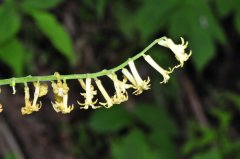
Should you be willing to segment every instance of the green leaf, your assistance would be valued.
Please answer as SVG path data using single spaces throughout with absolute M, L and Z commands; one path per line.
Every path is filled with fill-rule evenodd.
M 120 5 L 116 5 L 115 10 L 116 14 L 115 15 L 117 19 L 118 23 L 119 26 L 121 30 L 129 39 L 133 37 L 135 35 L 136 31 L 140 34 L 141 38 L 145 40 L 149 38 L 161 30 L 168 19 L 167 16 L 169 16 L 174 8 L 178 4 L 178 0 L 170 0 L 166 1 L 162 0 L 150 0 L 148 1 L 143 1 L 141 5 L 137 9 L 136 11 L 130 11 L 124 6 Z
M 226 42 L 226 37 L 224 32 L 211 10 L 208 3 L 206 1 L 198 0 L 193 1 L 191 0 L 184 0 L 178 7 L 170 17 L 170 23 L 169 31 L 171 36 L 175 38 L 182 36 L 188 36 L 190 40 L 189 43 L 191 48 L 193 52 L 193 61 L 198 71 L 201 72 L 206 66 L 213 58 L 215 54 L 215 43 L 220 42 L 218 43 L 225 44 Z
M 163 158 L 174 159 L 176 158 L 176 154 L 171 152 L 176 152 L 176 149 L 175 145 L 173 141 L 173 136 L 177 134 L 177 129 L 174 123 L 163 108 L 161 110 L 158 106 L 144 103 L 139 103 L 136 105 L 136 109 L 133 110 L 132 115 L 136 118 L 141 122 L 150 128 L 150 132 L 148 136 L 149 139 L 153 145 L 158 145 L 154 148 L 157 150 L 159 156 L 162 156 L 158 158 Z
M 235 7 L 240 5 L 239 0 L 217 0 L 213 1 L 216 3 L 217 10 L 220 16 L 221 17 L 223 18 L 229 15 L 230 13 L 234 12 Z
M 11 68 L 14 72 L 15 75 L 20 76 L 23 74 L 23 70 L 25 61 L 25 50 L 22 45 L 17 39 L 13 39 L 6 44 L 0 47 L 0 60 L 7 64 L 7 65 L 11 67 Z
M 200 33 L 199 31 L 198 35 L 192 35 L 191 39 L 189 43 L 190 43 L 190 47 L 193 51 L 192 58 L 197 70 L 200 72 L 202 71 L 214 56 L 215 54 L 215 48 L 214 43 L 209 36 L 205 33 Z
M 174 123 L 168 115 L 166 111 L 167 110 L 161 109 L 160 111 L 160 108 L 156 105 L 144 103 L 139 103 L 136 105 L 136 109 L 135 109 L 131 112 L 133 116 L 147 126 L 153 129 L 162 129 L 166 130 L 164 132 L 171 136 L 177 134 L 177 130 L 174 124 Z
M 111 148 L 112 148 L 111 153 L 113 157 L 113 159 L 157 159 L 156 154 L 151 148 L 149 144 L 147 142 L 144 134 L 138 130 L 132 130 L 127 136 L 123 138 L 123 140 L 116 142 L 118 141 L 113 142 Z
M 235 26 L 239 34 L 240 34 L 240 11 L 238 11 L 234 18 L 234 20 Z
M 224 100 L 228 100 L 234 104 L 239 110 L 240 108 L 240 95 L 234 92 L 225 92 L 223 95 Z
M 55 7 L 64 1 L 62 0 L 23 0 L 22 5 L 23 8 L 28 10 L 29 9 L 50 9 Z
M 89 124 L 90 128 L 94 131 L 100 133 L 111 133 L 116 132 L 125 127 L 129 126 L 131 123 L 131 119 L 127 111 L 121 106 L 116 106 L 110 109 L 102 109 L 94 111 L 90 119 Z
M 107 0 L 97 0 L 96 10 L 98 18 L 101 19 L 103 18 L 105 9 L 106 8 Z
M 213 148 L 203 153 L 200 153 L 194 156 L 192 159 L 222 159 L 221 155 L 218 149 L 217 148 Z
M 178 158 L 177 157 L 176 153 L 171 153 L 173 152 L 177 152 L 177 150 L 175 144 L 173 140 L 173 136 L 172 134 L 168 134 L 168 132 L 164 131 L 162 131 L 166 129 L 160 128 L 158 129 L 154 129 L 148 136 L 149 139 L 154 146 L 155 144 L 155 148 L 153 148 L 157 151 L 159 158 L 174 159 Z
M 16 156 L 19 156 L 13 153 L 8 153 L 4 155 L 3 159 L 18 159 L 18 157 Z
M 20 23 L 21 23 L 19 14 L 16 11 L 14 6 L 10 4 L 12 4 L 13 3 L 9 3 L 5 4 L 4 3 L 1 7 L 0 5 L 0 22 L 1 20 L 0 29 L 0 44 L 1 44 L 14 37 L 19 30 L 20 28 Z
M 32 15 L 38 27 L 49 39 L 55 47 L 55 48 L 59 50 L 62 55 L 64 55 L 72 64 L 74 57 L 73 48 L 71 39 L 67 32 L 64 28 L 57 20 L 52 14 L 46 12 L 40 11 L 35 11 L 30 14 L 31 15 Z

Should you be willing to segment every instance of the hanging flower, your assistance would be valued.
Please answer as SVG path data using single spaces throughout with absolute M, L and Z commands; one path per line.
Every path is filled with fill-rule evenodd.
M 115 91 L 116 89 L 116 92 L 114 96 L 112 98 L 114 104 L 119 104 L 123 102 L 128 100 L 128 94 L 126 90 L 127 89 L 132 87 L 132 85 L 128 84 L 126 84 L 127 80 L 128 79 L 124 78 L 123 81 L 118 80 L 117 75 L 113 73 L 113 74 L 108 75 L 108 77 L 112 80 L 113 80 Z
M 144 59 L 155 69 L 163 76 L 163 81 L 159 83 L 167 83 L 170 78 L 169 74 L 172 73 L 173 69 L 168 70 L 170 71 L 165 70 L 154 61 L 150 55 L 144 55 Z
M 137 70 L 133 61 L 130 61 L 128 64 L 132 73 L 132 75 L 126 68 L 122 69 L 122 72 L 127 79 L 132 83 L 134 89 L 137 89 L 132 93 L 136 95 L 142 94 L 141 93 L 145 90 L 151 89 L 150 88 L 150 83 L 149 85 L 150 79 L 148 76 L 147 80 L 142 80 Z
M 100 102 L 100 104 L 107 108 L 108 108 L 112 107 L 114 103 L 112 99 L 108 94 L 102 84 L 100 80 L 96 78 L 95 81 L 96 84 L 98 88 L 102 94 L 106 101 L 106 103 L 104 103 Z
M 21 111 L 23 115 L 26 114 L 30 114 L 35 111 L 39 111 L 39 109 L 40 109 L 42 105 L 41 102 L 38 104 L 37 103 L 38 98 L 43 96 L 47 94 L 48 90 L 48 86 L 46 85 L 40 85 L 40 83 L 38 82 L 34 82 L 34 85 L 35 89 L 33 103 L 31 100 L 30 102 L 30 97 L 29 88 L 26 82 L 25 85 L 24 89 L 25 95 L 25 105 L 21 110 Z
M 181 44 L 176 44 L 170 39 L 166 37 L 165 37 L 157 43 L 160 45 L 171 49 L 175 55 L 176 59 L 181 63 L 176 67 L 182 66 L 180 67 L 183 67 L 185 60 L 186 62 L 191 55 L 192 54 L 191 50 L 189 54 L 185 53 L 185 49 L 187 48 L 188 44 L 188 42 L 185 43 L 184 39 L 181 36 Z
M 68 106 L 68 95 L 69 87 L 67 85 L 66 81 L 62 82 L 60 78 L 60 74 L 59 73 L 55 73 L 55 75 L 57 79 L 57 83 L 52 82 L 53 94 L 54 92 L 55 98 L 55 103 L 52 102 L 53 107 L 56 112 L 60 112 L 64 114 L 69 113 L 74 109 L 74 106 L 72 105 Z
M 96 96 L 97 92 L 96 89 L 95 91 L 93 85 L 91 85 L 91 78 L 87 78 L 86 81 L 86 85 L 82 79 L 79 80 L 79 82 L 82 87 L 86 92 L 87 93 L 81 93 L 81 95 L 85 98 L 85 102 L 84 103 L 80 103 L 78 100 L 78 104 L 81 106 L 80 109 L 88 109 L 89 107 L 89 106 L 93 108 L 94 109 L 100 108 L 102 106 L 96 106 L 94 105 L 98 102 L 96 101 L 98 100 L 92 101 L 95 94 Z
M 3 112 L 3 108 L 1 103 L 0 106 L 0 113 Z

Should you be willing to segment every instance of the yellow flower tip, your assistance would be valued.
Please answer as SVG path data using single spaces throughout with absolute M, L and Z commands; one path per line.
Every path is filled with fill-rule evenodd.
M 175 55 L 176 59 L 180 62 L 180 66 L 183 67 L 184 63 L 184 62 L 188 60 L 192 53 L 191 50 L 189 54 L 188 55 L 185 51 L 186 47 L 187 49 L 188 43 L 187 41 L 186 43 L 182 37 L 180 38 L 181 40 L 181 44 L 175 44 L 171 39 L 164 37 L 166 38 L 161 39 L 158 43 L 160 45 L 168 48 L 172 50 Z
M 86 102 L 85 103 L 81 103 L 78 101 L 76 102 L 80 105 L 80 109 L 89 109 L 90 106 L 92 109 L 96 109 L 102 107 L 100 106 L 96 106 L 94 105 L 98 102 L 98 98 L 97 100 L 89 102 L 84 101 Z
M 82 103 L 78 102 L 79 106 L 80 104 L 80 109 L 89 109 L 87 108 L 92 107 L 92 109 L 96 109 L 102 107 L 100 106 L 94 106 L 97 102 L 98 100 L 93 101 L 94 96 L 98 93 L 96 92 L 98 91 L 94 90 L 94 86 L 92 85 L 91 84 L 91 78 L 87 78 L 86 81 L 86 85 L 83 80 L 79 80 L 79 82 L 82 87 L 86 92 L 87 93 L 80 93 L 85 99 L 84 103 Z
M 74 108 L 74 105 L 70 105 L 70 106 L 67 105 L 63 102 L 57 102 L 57 100 L 54 104 L 52 101 L 52 104 L 54 109 L 57 113 L 61 112 L 63 114 L 67 114 L 71 112 Z
M 108 102 L 102 103 L 104 102 L 100 102 L 98 103 L 106 108 L 111 108 L 113 105 L 113 100 L 112 102 Z
M 36 112 L 39 111 L 42 105 L 41 103 L 39 104 L 34 105 L 36 106 L 32 106 L 31 103 L 27 103 L 26 105 L 25 103 L 25 106 L 21 108 L 21 111 L 22 115 L 26 115 L 27 114 L 28 115 L 34 113 L 32 112 Z
M 148 76 L 147 80 L 142 80 L 142 79 L 139 74 L 137 70 L 133 61 L 129 61 L 129 66 L 132 73 L 130 73 L 126 68 L 122 69 L 122 72 L 127 79 L 132 83 L 134 89 L 137 89 L 132 93 L 136 95 L 142 94 L 141 93 L 145 90 L 149 90 L 150 88 L 150 79 Z
M 137 89 L 132 93 L 135 95 L 139 95 L 145 90 L 149 90 L 151 85 L 152 84 L 148 84 L 150 83 L 150 79 L 151 78 L 147 77 L 147 80 L 143 80 L 141 84 L 141 85 L 136 86 L 135 88 L 135 86 L 132 88 Z

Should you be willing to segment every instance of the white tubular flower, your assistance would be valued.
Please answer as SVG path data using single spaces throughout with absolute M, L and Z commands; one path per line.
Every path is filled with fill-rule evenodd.
M 113 80 L 114 85 L 116 92 L 114 96 L 112 98 L 114 104 L 119 104 L 123 102 L 128 100 L 128 94 L 126 90 L 127 89 L 131 87 L 132 87 L 132 85 L 126 84 L 127 80 L 128 79 L 124 78 L 123 81 L 118 80 L 117 76 L 116 74 L 112 74 L 107 76 L 112 80 Z
M 133 61 L 130 61 L 129 64 L 130 69 L 132 73 L 132 75 L 126 68 L 122 69 L 122 72 L 127 79 L 133 84 L 133 88 L 137 90 L 133 92 L 133 94 L 138 95 L 142 93 L 144 89 L 145 90 L 151 89 L 150 88 L 150 83 L 149 85 L 150 80 L 149 76 L 147 80 L 142 80 L 139 74 L 138 73 L 138 72 Z
M 0 113 L 3 112 L 3 108 L 1 103 L 0 106 Z
M 60 79 L 60 75 L 59 73 L 55 73 L 55 75 L 57 78 L 57 83 L 52 82 L 53 93 L 54 93 L 56 101 L 55 102 L 55 103 L 52 102 L 53 107 L 56 112 L 60 112 L 64 114 L 70 113 L 74 108 L 74 106 L 72 105 L 68 106 L 68 96 L 69 86 L 68 88 L 67 84 L 65 80 L 63 84 L 61 80 Z
M 154 61 L 151 57 L 152 56 L 146 55 L 145 54 L 144 58 L 149 64 L 163 76 L 163 81 L 159 83 L 167 83 L 170 78 L 169 74 L 173 72 L 172 71 L 171 68 L 169 71 L 165 70 Z
M 96 104 L 98 100 L 94 101 L 92 101 L 95 94 L 96 96 L 97 92 L 96 89 L 95 91 L 93 85 L 91 85 L 91 78 L 87 78 L 86 81 L 86 85 L 82 79 L 79 80 L 79 82 L 82 87 L 86 92 L 87 93 L 81 93 L 82 96 L 85 97 L 85 102 L 83 103 L 79 103 L 81 102 L 77 101 L 80 106 L 81 106 L 80 109 L 88 109 L 89 107 L 89 106 L 93 108 L 94 109 L 100 108 L 102 106 L 94 106 L 94 104 Z
M 191 50 L 189 54 L 185 53 L 185 49 L 187 48 L 188 44 L 188 42 L 185 43 L 184 39 L 181 36 L 181 44 L 176 44 L 170 39 L 166 37 L 164 38 L 160 41 L 157 43 L 160 45 L 171 49 L 175 55 L 176 59 L 181 63 L 176 67 L 182 66 L 180 67 L 183 67 L 185 60 L 186 62 L 191 55 L 192 54 Z
M 96 84 L 98 88 L 102 94 L 106 101 L 106 103 L 101 103 L 100 101 L 100 104 L 107 108 L 109 108 L 113 106 L 113 101 L 108 94 L 102 84 L 100 80 L 96 78 L 95 81 Z
M 39 82 L 35 82 L 34 85 L 35 89 L 33 103 L 31 100 L 30 102 L 30 97 L 29 88 L 26 82 L 25 85 L 24 89 L 25 95 L 25 105 L 21 110 L 21 111 L 23 115 L 28 114 L 30 114 L 35 111 L 39 111 L 39 109 L 40 109 L 42 105 L 41 102 L 38 104 L 37 105 L 38 98 L 43 96 L 47 94 L 48 90 L 48 86 L 46 85 L 40 85 L 40 83 Z

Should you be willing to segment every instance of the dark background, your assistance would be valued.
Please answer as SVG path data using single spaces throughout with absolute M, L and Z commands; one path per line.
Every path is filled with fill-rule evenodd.
M 136 62 L 137 68 L 144 80 L 147 76 L 151 77 L 151 90 L 145 92 L 139 96 L 129 95 L 129 100 L 123 104 L 114 106 L 110 109 L 88 110 L 80 110 L 76 103 L 83 91 L 75 79 L 68 82 L 70 92 L 69 103 L 75 104 L 75 110 L 69 114 L 65 115 L 55 113 L 50 102 L 54 100 L 50 87 L 50 93 L 42 99 L 43 105 L 40 111 L 28 116 L 23 116 L 20 111 L 24 103 L 23 85 L 17 85 L 17 95 L 12 95 L 10 86 L 2 86 L 2 91 L 0 99 L 4 109 L 0 116 L 0 158 L 7 159 L 84 159 L 89 158 L 112 159 L 240 159 L 240 130 L 239 123 L 240 107 L 239 82 L 240 44 L 240 0 L 117 0 L 113 1 L 105 0 L 0 0 L 0 79 L 32 75 L 50 75 L 57 71 L 61 74 L 66 74 L 96 72 L 105 69 L 113 68 L 142 50 L 155 39 L 164 36 L 172 38 L 176 43 L 180 43 L 180 37 L 184 37 L 189 43 L 189 48 L 194 52 L 183 68 L 173 73 L 169 82 L 163 86 L 158 83 L 162 80 L 162 76 L 152 69 L 144 60 L 140 59 Z M 148 52 L 160 65 L 165 67 L 172 66 L 177 63 L 172 52 L 157 45 Z M 114 93 L 114 87 L 109 83 L 106 87 L 109 93 Z

